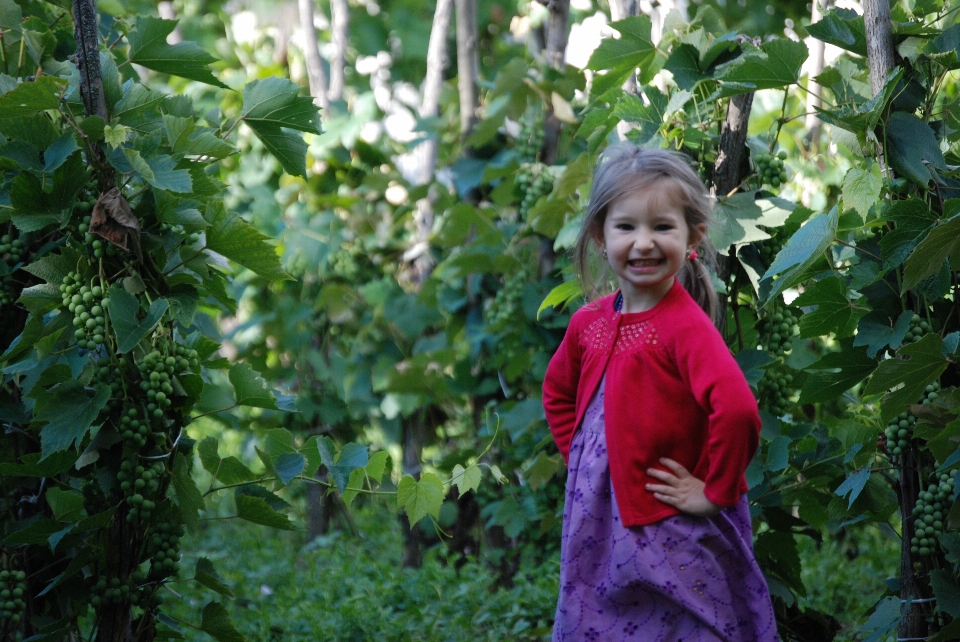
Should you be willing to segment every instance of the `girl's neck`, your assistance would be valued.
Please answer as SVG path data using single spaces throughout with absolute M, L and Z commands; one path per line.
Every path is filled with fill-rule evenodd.
M 624 314 L 645 312 L 652 309 L 669 294 L 676 282 L 676 277 L 670 278 L 669 285 L 661 290 L 655 292 L 645 291 L 641 293 L 635 292 L 630 292 L 626 293 L 621 289 L 615 301 L 616 311 Z

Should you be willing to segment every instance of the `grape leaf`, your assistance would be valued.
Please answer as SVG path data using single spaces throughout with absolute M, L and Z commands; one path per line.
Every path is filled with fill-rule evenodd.
M 217 574 L 211 561 L 205 557 L 200 557 L 196 563 L 194 580 L 210 589 L 228 597 L 234 597 L 234 594 L 230 588 L 225 585 L 221 577 Z
M 171 482 L 184 524 L 191 533 L 196 533 L 199 522 L 199 512 L 205 508 L 203 498 L 192 476 L 192 457 L 180 455 L 175 458 L 174 467 Z
M 190 174 L 186 169 L 175 169 L 176 162 L 170 155 L 158 155 L 145 158 L 136 150 L 128 148 L 122 148 L 124 154 L 132 169 L 136 172 L 148 183 L 158 189 L 179 193 L 187 193 L 192 191 L 192 182 Z
M 952 571 L 938 569 L 930 572 L 930 580 L 936 599 L 938 610 L 945 612 L 954 618 L 960 618 L 960 586 Z
M 535 460 L 524 472 L 528 483 L 531 489 L 535 492 L 546 484 L 554 477 L 556 473 L 563 469 L 562 457 L 558 454 L 554 456 L 548 456 L 545 451 L 541 451 Z
M 108 386 L 100 386 L 94 389 L 87 389 L 78 380 L 70 380 L 56 385 L 39 398 L 36 405 L 35 418 L 36 423 L 47 423 L 40 432 L 42 457 L 41 461 L 52 454 L 73 447 L 78 447 L 93 422 L 110 397 L 111 392 Z
M 793 280 L 800 275 L 819 258 L 834 240 L 838 222 L 838 211 L 835 206 L 828 214 L 818 215 L 801 226 L 790 238 L 761 278 L 761 287 L 765 289 L 764 305 L 785 288 L 793 284 Z
M 204 607 L 202 612 L 200 629 L 220 642 L 246 642 L 244 636 L 237 631 L 231 622 L 227 609 L 222 605 L 216 602 L 210 602 Z
M 915 343 L 905 346 L 899 350 L 899 354 L 909 359 L 898 358 L 882 361 L 864 389 L 865 396 L 885 392 L 881 402 L 881 419 L 885 423 L 921 399 L 926 385 L 938 379 L 949 363 L 941 353 L 941 338 L 936 333 L 929 333 Z
M 238 512 L 237 517 L 255 523 L 281 530 L 296 530 L 296 528 L 285 515 L 280 514 L 268 505 L 264 498 L 244 494 L 236 494 L 235 498 Z
M 153 302 L 142 320 L 137 320 L 140 309 L 140 302 L 120 286 L 116 284 L 110 287 L 108 310 L 117 340 L 117 353 L 124 354 L 131 350 L 158 324 L 169 305 L 165 299 L 158 299 Z
M 960 216 L 956 216 L 944 223 L 933 228 L 927 235 L 916 247 L 906 260 L 901 291 L 905 292 L 913 288 L 926 278 L 935 274 L 941 270 L 945 259 L 949 259 L 952 267 L 960 268 Z M 951 201 L 956 208 L 957 200 Z
M 805 369 L 809 373 L 801 389 L 798 404 L 825 402 L 834 400 L 868 376 L 876 369 L 878 363 L 863 350 L 852 348 L 848 344 L 839 352 L 829 353 Z
M 848 508 L 852 507 L 853 503 L 860 494 L 869 479 L 871 473 L 869 468 L 864 468 L 851 475 L 836 489 L 835 494 L 841 497 L 849 496 Z
M 243 220 L 238 214 L 227 211 L 221 202 L 210 202 L 204 217 L 210 225 L 206 233 L 206 242 L 209 249 L 230 259 L 266 278 L 277 280 L 287 280 L 291 278 L 283 270 L 275 247 L 265 242 L 269 239 Z
M 844 49 L 863 57 L 867 57 L 867 52 L 864 19 L 852 9 L 836 8 L 827 12 L 820 21 L 807 27 L 807 32 L 812 36 L 822 41 Z
M 878 163 L 868 162 L 866 168 L 857 166 L 850 168 L 844 178 L 842 186 L 842 194 L 844 211 L 855 210 L 860 216 L 865 221 L 871 207 L 879 202 L 883 182 Z
M 289 484 L 290 481 L 302 473 L 306 462 L 304 455 L 297 453 L 283 453 L 276 458 L 275 469 L 278 477 L 284 485 Z
M 884 234 L 880 241 L 881 253 L 884 260 L 883 269 L 889 270 L 901 265 L 917 245 L 938 220 L 937 214 L 933 213 L 928 203 L 921 199 L 913 197 L 906 200 L 896 201 L 884 211 L 882 216 L 886 220 L 894 223 L 895 227 Z
M 397 489 L 397 508 L 405 511 L 411 527 L 429 514 L 438 520 L 444 494 L 442 481 L 431 473 L 424 473 L 419 481 L 407 473 L 401 479 Z
M 52 487 L 45 493 L 45 498 L 52 511 L 56 520 L 62 522 L 77 522 L 81 516 L 84 510 L 84 500 L 83 496 L 80 492 L 72 490 L 65 490 L 58 487 Z
M 610 27 L 614 29 L 620 34 L 620 38 L 604 38 L 593 52 L 587 64 L 587 69 L 607 72 L 595 77 L 591 89 L 591 96 L 597 97 L 616 87 L 620 87 L 638 68 L 646 72 L 656 58 L 656 47 L 651 38 L 652 26 L 650 18 L 644 14 L 611 23 Z
M 23 82 L 14 89 L 0 96 L 0 119 L 13 118 L 34 115 L 39 112 L 58 109 L 60 102 L 60 95 L 66 83 L 65 79 L 47 75 L 37 77 L 33 82 Z
M 378 451 L 369 456 L 368 462 L 365 467 L 366 473 L 372 480 L 379 484 L 383 476 L 386 464 L 389 458 L 389 454 L 385 451 Z
M 800 337 L 807 338 L 827 335 L 832 332 L 839 338 L 850 336 L 856 326 L 856 322 L 870 310 L 849 302 L 847 288 L 839 277 L 832 276 L 816 282 L 805 290 L 793 303 L 800 307 L 816 306 L 815 308 L 804 313 L 799 321 Z
M 194 157 L 199 156 L 221 159 L 234 153 L 236 149 L 229 143 L 217 137 L 212 129 L 197 127 L 195 119 L 189 118 L 182 118 L 164 114 L 163 121 L 169 143 L 175 154 Z
M 328 467 L 338 489 L 342 493 L 345 491 L 351 474 L 357 469 L 364 468 L 368 462 L 368 451 L 367 446 L 360 444 L 351 442 L 344 445 L 341 449 L 335 464 Z
M 742 45 L 744 51 L 742 55 L 717 67 L 714 72 L 714 77 L 720 82 L 720 86 L 710 98 L 712 100 L 764 89 L 782 88 L 798 82 L 801 66 L 808 56 L 808 50 L 805 44 L 784 38 L 776 38 L 762 43 L 759 48 L 748 42 Z
M 139 15 L 128 37 L 129 45 L 129 61 L 155 71 L 181 77 L 224 88 L 229 88 L 213 76 L 207 65 L 218 60 L 192 42 L 186 41 L 171 45 L 167 43 L 167 36 L 176 28 L 177 20 L 166 20 L 149 16 Z
M 470 491 L 478 488 L 481 481 L 481 471 L 479 467 L 474 465 L 466 468 L 459 464 L 454 467 L 450 484 L 456 485 L 461 496 Z
M 243 109 L 240 119 L 250 127 L 288 174 L 306 176 L 305 158 L 307 145 L 302 136 L 289 130 L 321 134 L 318 110 L 310 96 L 300 96 L 301 86 L 278 76 L 250 82 L 242 89 Z
M 44 151 L 44 165 L 43 169 L 44 173 L 52 173 L 64 163 L 69 156 L 80 149 L 72 132 L 67 132 L 62 135 Z
M 915 115 L 900 111 L 895 111 L 890 116 L 885 131 L 890 164 L 898 173 L 924 188 L 933 180 L 938 179 L 933 167 L 946 172 L 947 166 L 936 135 L 931 127 Z
M 197 445 L 197 452 L 203 468 L 212 474 L 217 479 L 225 485 L 231 485 L 254 480 L 258 477 L 246 466 L 235 457 L 231 456 L 220 458 L 218 451 L 218 443 L 216 438 L 208 436 Z
M 896 348 L 900 346 L 909 328 L 911 319 L 914 313 L 910 311 L 904 311 L 898 317 L 892 327 L 887 323 L 882 322 L 884 316 L 876 312 L 871 313 L 861 319 L 857 328 L 857 333 L 853 345 L 858 347 L 867 346 L 867 355 L 873 359 L 880 350 L 887 347 Z
M 538 309 L 537 314 L 538 319 L 543 311 L 552 307 L 562 309 L 570 302 L 582 296 L 582 290 L 578 281 L 574 279 L 562 283 L 554 287 L 543 300 Z
M 248 363 L 238 363 L 230 366 L 229 378 L 234 387 L 237 405 L 256 407 L 277 410 L 275 396 L 260 374 L 255 371 Z

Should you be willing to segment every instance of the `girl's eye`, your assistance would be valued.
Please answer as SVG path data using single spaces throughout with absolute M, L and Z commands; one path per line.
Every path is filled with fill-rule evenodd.
M 660 231 L 668 231 L 672 229 L 673 229 L 672 225 L 664 223 L 662 223 L 655 226 L 655 230 Z

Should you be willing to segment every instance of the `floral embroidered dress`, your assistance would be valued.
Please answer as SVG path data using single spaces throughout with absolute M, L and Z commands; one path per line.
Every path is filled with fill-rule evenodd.
M 742 496 L 739 504 L 709 519 L 677 515 L 647 526 L 626 528 L 620 522 L 610 477 L 604 425 L 604 385 L 602 381 L 586 412 L 582 425 L 571 443 L 562 536 L 560 592 L 553 634 L 553 641 L 638 640 L 645 642 L 775 642 L 778 638 L 775 619 L 766 583 L 753 555 L 751 522 L 746 496 Z

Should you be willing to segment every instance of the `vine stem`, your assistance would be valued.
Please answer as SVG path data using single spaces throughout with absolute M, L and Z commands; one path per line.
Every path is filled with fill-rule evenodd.
M 834 242 L 835 242 L 850 248 L 863 253 L 882 262 L 882 258 L 864 249 L 846 242 L 838 238 L 834 238 Z

